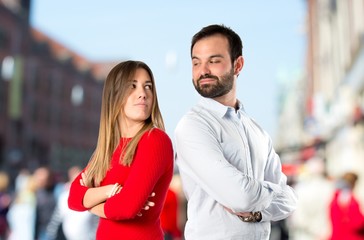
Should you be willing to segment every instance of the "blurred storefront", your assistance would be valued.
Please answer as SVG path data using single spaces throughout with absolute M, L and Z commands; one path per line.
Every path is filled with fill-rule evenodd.
M 364 0 L 358 0 L 342 1 L 338 0 L 307 0 L 307 50 L 306 73 L 292 85 L 289 92 L 285 93 L 286 98 L 281 102 L 280 129 L 278 139 L 279 151 L 284 162 L 298 166 L 311 157 L 318 156 L 325 160 L 327 173 L 332 177 L 336 177 L 349 170 L 357 173 L 364 179 L 364 120 L 363 116 L 364 104 Z M 292 130 L 285 131 L 287 127 Z
M 0 1 L 0 121 L 0 166 L 12 175 L 22 168 L 34 169 L 41 165 L 48 165 L 62 173 L 72 165 L 85 165 L 91 155 L 97 139 L 103 82 L 105 69 L 105 65 L 90 62 L 44 34 L 29 26 L 29 1 Z

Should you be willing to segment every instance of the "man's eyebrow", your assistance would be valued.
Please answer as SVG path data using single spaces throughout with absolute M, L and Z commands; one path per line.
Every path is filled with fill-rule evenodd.
M 221 54 L 214 54 L 216 55 L 212 55 L 208 57 L 209 59 L 214 58 L 223 58 L 225 57 Z M 201 59 L 196 56 L 192 56 L 192 60 L 196 59 L 198 60 Z
M 224 58 L 224 56 L 220 54 L 216 54 L 209 57 L 210 58 Z

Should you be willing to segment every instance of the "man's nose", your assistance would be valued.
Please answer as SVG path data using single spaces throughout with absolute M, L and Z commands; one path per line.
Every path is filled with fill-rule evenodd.
M 201 76 L 208 75 L 211 73 L 210 70 L 210 69 L 207 63 L 203 64 L 201 64 L 200 74 Z

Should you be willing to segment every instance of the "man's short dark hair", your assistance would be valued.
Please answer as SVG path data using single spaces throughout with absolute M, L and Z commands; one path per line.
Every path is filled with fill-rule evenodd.
M 230 28 L 223 25 L 213 24 L 215 25 L 210 25 L 203 28 L 193 36 L 191 44 L 191 57 L 192 55 L 192 50 L 197 41 L 198 41 L 204 38 L 209 37 L 213 35 L 220 34 L 226 37 L 228 41 L 230 50 L 230 55 L 232 63 L 240 56 L 242 56 L 242 50 L 243 48 L 242 41 L 238 34 L 236 33 Z

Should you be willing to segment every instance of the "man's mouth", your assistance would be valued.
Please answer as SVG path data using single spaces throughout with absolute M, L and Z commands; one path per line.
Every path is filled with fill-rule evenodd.
M 209 84 L 216 81 L 216 79 L 212 78 L 204 78 L 199 80 L 199 85 L 202 85 Z

